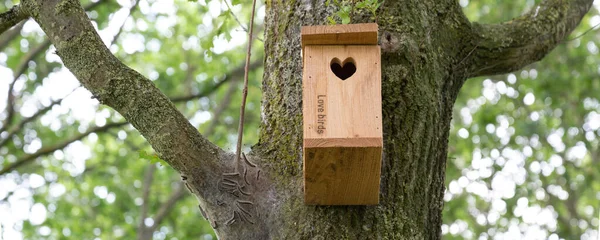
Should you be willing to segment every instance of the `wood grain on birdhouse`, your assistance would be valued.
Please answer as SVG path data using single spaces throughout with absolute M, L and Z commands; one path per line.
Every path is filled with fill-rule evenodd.
M 382 148 L 381 87 L 380 49 L 377 43 L 377 24 L 360 24 L 360 26 L 347 25 L 335 26 L 316 26 L 302 28 L 303 56 L 303 79 L 304 185 L 305 203 L 319 205 L 362 205 L 377 204 L 379 200 L 379 190 Z M 337 44 L 331 39 L 344 39 Z
M 307 45 L 377 45 L 378 25 L 375 23 L 364 23 L 362 24 L 330 25 L 322 26 L 306 26 L 302 27 L 301 32 L 302 37 L 301 41 L 303 47 Z

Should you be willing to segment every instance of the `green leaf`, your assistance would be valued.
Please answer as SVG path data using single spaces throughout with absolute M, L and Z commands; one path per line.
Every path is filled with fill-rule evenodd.
M 141 150 L 139 152 L 139 158 L 142 159 L 149 160 L 152 164 L 159 163 L 164 166 L 168 165 L 165 161 L 158 157 L 157 154 L 150 154 L 145 151 Z

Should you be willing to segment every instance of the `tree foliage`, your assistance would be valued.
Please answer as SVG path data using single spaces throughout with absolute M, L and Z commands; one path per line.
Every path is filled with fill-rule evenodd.
M 510 74 L 479 78 L 469 80 L 462 89 L 456 104 L 449 148 L 449 158 L 447 172 L 443 231 L 446 239 L 480 239 L 480 237 L 506 239 L 593 239 L 598 236 L 598 202 L 600 190 L 598 183 L 600 154 L 599 142 L 600 130 L 600 109 L 599 98 L 600 86 L 598 65 L 599 61 L 597 44 L 599 36 L 597 31 L 586 32 L 600 23 L 596 7 L 582 21 L 577 30 L 542 61 Z M 507 20 L 519 16 L 533 7 L 535 1 L 497 3 L 493 1 L 460 1 L 469 3 L 463 9 L 471 20 L 493 23 Z

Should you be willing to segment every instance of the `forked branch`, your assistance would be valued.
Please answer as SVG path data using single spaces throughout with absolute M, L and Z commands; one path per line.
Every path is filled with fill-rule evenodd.
M 57 54 L 62 60 L 64 64 L 87 89 L 103 104 L 110 106 L 118 112 L 144 136 L 160 156 L 164 160 L 179 172 L 197 177 L 200 182 L 218 171 L 222 167 L 218 160 L 224 154 L 222 150 L 204 138 L 176 108 L 172 102 L 148 79 L 120 62 L 109 50 L 102 41 L 78 0 L 22 0 L 21 4 L 40 26 L 57 49 Z
M 472 51 L 466 51 L 465 56 L 466 61 L 461 61 L 457 67 L 465 68 L 468 77 L 508 73 L 540 60 L 567 37 L 577 26 L 592 5 L 593 0 L 545 0 L 523 16 L 501 24 L 485 24 L 473 23 L 471 28 L 473 36 L 471 42 L 471 46 L 466 47 Z

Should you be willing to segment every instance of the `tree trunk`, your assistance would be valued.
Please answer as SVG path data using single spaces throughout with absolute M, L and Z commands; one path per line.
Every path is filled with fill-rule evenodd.
M 443 203 L 445 166 L 452 107 L 461 86 L 468 77 L 512 71 L 540 59 L 569 34 L 592 5 L 593 0 L 546 0 L 529 13 L 510 22 L 492 25 L 472 24 L 465 18 L 456 0 L 386 0 L 374 17 L 357 12 L 353 17 L 353 22 L 368 22 L 373 17 L 380 26 L 380 43 L 382 51 L 382 88 L 384 147 L 379 206 L 308 206 L 304 204 L 302 188 L 302 118 L 300 29 L 302 25 L 324 24 L 333 11 L 333 6 L 326 7 L 324 0 L 267 1 L 263 113 L 259 142 L 243 163 L 234 163 L 232 155 L 216 147 L 197 132 L 166 97 L 148 79 L 119 62 L 103 44 L 77 0 L 24 0 L 7 15 L 0 14 L 0 26 L 15 24 L 12 16 L 31 16 L 38 22 L 56 48 L 65 65 L 100 102 L 112 107 L 127 119 L 149 142 L 161 157 L 180 173 L 189 190 L 199 199 L 201 212 L 211 223 L 220 238 L 227 239 L 439 239 Z
M 458 28 L 448 28 L 447 23 L 467 23 L 455 1 L 416 1 L 385 2 L 378 14 L 382 52 L 382 67 L 384 154 L 382 169 L 380 205 L 376 206 L 305 206 L 303 200 L 302 183 L 302 68 L 300 38 L 300 26 L 305 25 L 323 25 L 332 13 L 331 8 L 326 8 L 323 1 L 267 2 L 265 72 L 263 83 L 264 98 L 263 103 L 265 118 L 261 130 L 260 143 L 254 149 L 263 159 L 276 180 L 278 198 L 281 203 L 280 212 L 271 221 L 278 226 L 271 233 L 273 238 L 290 239 L 435 239 L 440 237 L 441 213 L 443 207 L 444 177 L 448 137 L 453 103 L 465 76 L 453 73 L 449 67 L 459 50 L 451 46 L 448 40 L 460 36 Z M 355 18 L 366 19 L 372 16 L 355 16 Z M 431 8 L 440 10 L 432 13 Z
M 265 59 L 265 73 L 263 81 L 263 101 L 264 115 L 259 144 L 253 149 L 271 174 L 277 189 L 278 211 L 270 217 L 270 237 L 277 239 L 440 239 L 443 204 L 445 168 L 447 156 L 448 138 L 453 105 L 461 86 L 468 77 L 516 70 L 543 57 L 574 28 L 590 6 L 591 1 L 580 1 L 567 4 L 556 1 L 548 1 L 540 5 L 541 12 L 573 12 L 574 17 L 540 15 L 537 19 L 526 19 L 520 23 L 526 27 L 517 28 L 509 25 L 472 25 L 463 14 L 457 1 L 410 0 L 398 1 L 384 1 L 376 16 L 355 15 L 352 22 L 367 22 L 376 17 L 380 30 L 379 40 L 382 50 L 382 88 L 384 148 L 379 206 L 307 206 L 303 204 L 302 179 L 302 68 L 300 38 L 300 27 L 304 25 L 323 25 L 334 10 L 325 6 L 325 1 L 267 1 Z M 511 44 L 536 50 L 520 51 L 518 57 L 502 51 L 516 51 L 504 37 L 503 32 L 512 37 L 513 31 L 542 26 L 541 20 L 547 20 L 563 27 L 561 31 L 546 30 L 552 33 L 549 41 L 542 42 L 532 33 L 519 33 L 519 41 Z M 491 36 L 488 29 L 503 28 Z M 496 58 L 505 57 L 492 63 L 487 54 Z M 494 49 L 486 49 L 488 42 Z

